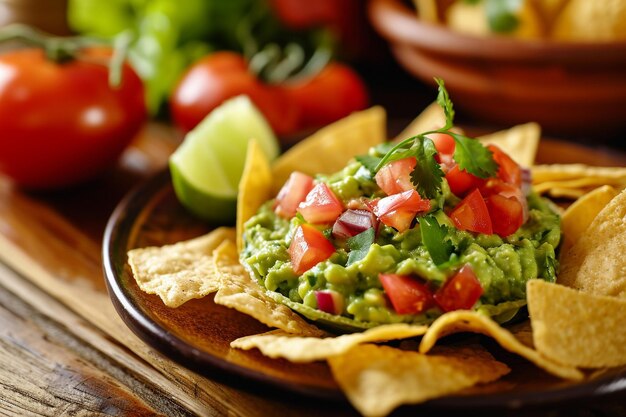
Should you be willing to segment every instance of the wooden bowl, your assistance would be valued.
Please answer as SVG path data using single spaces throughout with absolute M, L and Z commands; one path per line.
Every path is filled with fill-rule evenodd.
M 414 10 L 398 0 L 369 0 L 368 15 L 375 29 L 387 40 L 396 59 L 406 70 L 426 82 L 434 85 L 433 77 L 443 78 L 454 102 L 466 115 L 486 122 L 507 125 L 532 121 L 539 122 L 550 134 L 605 134 L 626 128 L 626 41 L 593 43 L 514 39 L 501 36 L 482 37 L 467 35 L 450 30 L 444 26 L 419 21 Z

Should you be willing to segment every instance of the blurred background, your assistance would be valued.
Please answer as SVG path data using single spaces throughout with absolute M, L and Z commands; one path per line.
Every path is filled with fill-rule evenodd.
M 59 36 L 81 36 L 73 45 L 104 45 L 122 53 L 142 82 L 146 118 L 171 125 L 181 134 L 193 128 L 211 110 L 233 95 L 248 94 L 266 117 L 286 148 L 316 129 L 355 111 L 380 103 L 388 110 L 391 134 L 398 131 L 435 98 L 434 76 L 444 79 L 458 110 L 457 122 L 489 131 L 529 121 L 539 121 L 547 136 L 601 146 L 625 149 L 626 113 L 626 1 L 550 0 L 237 0 L 0 0 L 0 28 L 4 29 L 2 50 L 33 43 L 22 31 L 16 37 L 13 24 L 22 24 Z M 63 60 L 74 53 L 58 46 L 53 37 L 53 47 L 45 46 Z M 20 38 L 22 42 L 6 44 L 6 39 Z

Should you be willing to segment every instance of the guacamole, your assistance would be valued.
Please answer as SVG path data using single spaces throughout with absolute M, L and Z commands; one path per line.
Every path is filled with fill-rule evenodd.
M 357 159 L 335 175 L 315 177 L 313 185 L 323 184 L 340 203 L 343 214 L 355 207 L 359 215 L 374 213 L 371 225 L 365 231 L 355 230 L 351 237 L 336 233 L 338 220 L 312 223 L 303 216 L 302 201 L 295 216 L 286 215 L 278 208 L 280 201 L 270 200 L 246 223 L 241 261 L 269 294 L 310 318 L 342 322 L 358 327 L 368 327 L 385 323 L 429 323 L 448 309 L 467 308 L 478 310 L 501 321 L 509 320 L 526 301 L 525 287 L 528 279 L 539 278 L 553 282 L 557 265 L 555 251 L 560 241 L 560 218 L 549 203 L 531 191 L 523 193 L 526 213 L 523 224 L 512 233 L 502 236 L 496 233 L 487 234 L 460 228 L 455 211 L 477 191 L 456 196 L 452 191 L 446 174 L 432 198 L 421 200 L 422 207 L 408 219 L 410 226 L 404 226 L 408 217 L 397 215 L 405 212 L 401 206 L 386 214 L 376 210 L 388 195 L 380 186 L 385 181 L 365 161 Z M 332 252 L 303 272 L 293 266 L 293 239 L 303 225 L 313 226 L 331 245 Z M 452 307 L 438 297 L 445 286 L 464 266 L 468 266 L 479 284 L 477 299 L 471 299 L 469 307 Z M 381 278 L 389 277 L 408 277 L 428 294 L 428 298 L 413 309 L 401 305 L 402 297 Z M 331 293 L 335 301 L 331 309 L 320 305 L 319 293 Z M 381 156 L 387 149 L 380 147 L 371 150 L 370 155 Z M 489 199 L 484 199 L 493 218 L 500 211 L 492 211 Z M 500 192 L 507 198 L 493 201 L 515 202 L 508 194 Z M 399 173 L 394 184 L 405 186 Z M 427 226 L 434 229 L 434 235 L 424 234 Z M 391 167 L 397 173 L 399 169 L 397 164 Z M 285 199 L 284 192 L 276 198 Z

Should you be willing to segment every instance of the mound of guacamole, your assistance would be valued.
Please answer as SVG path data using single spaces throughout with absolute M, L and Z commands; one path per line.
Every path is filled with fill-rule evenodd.
M 502 182 L 502 167 L 490 178 L 481 178 L 475 188 L 456 195 L 451 191 L 448 174 L 455 165 L 441 155 L 436 158 L 442 175 L 438 185 L 427 199 L 424 188 L 414 187 L 428 204 L 409 218 L 410 226 L 400 226 L 376 209 L 390 193 L 383 177 L 365 158 L 355 158 L 341 171 L 333 175 L 314 177 L 313 186 L 324 183 L 340 203 L 342 215 L 356 207 L 359 213 L 372 212 L 372 226 L 364 231 L 355 231 L 353 236 L 336 233 L 338 220 L 312 224 L 303 214 L 302 207 L 316 203 L 312 191 L 302 198 L 294 215 L 285 215 L 280 206 L 286 190 L 275 199 L 267 202 L 245 225 L 241 262 L 274 299 L 281 301 L 308 318 L 349 328 L 367 328 L 381 324 L 402 322 L 424 324 L 468 301 L 461 288 L 452 303 L 442 300 L 443 287 L 466 266 L 472 271 L 479 285 L 474 285 L 474 290 L 479 292 L 476 301 L 468 295 L 471 305 L 462 307 L 480 311 L 502 322 L 509 320 L 526 302 L 526 282 L 537 277 L 554 283 L 557 264 L 555 252 L 560 240 L 560 218 L 550 203 L 529 190 L 520 193 L 524 199 L 524 222 L 516 231 L 505 236 L 472 231 L 459 222 L 459 209 L 480 189 L 486 196 L 485 185 L 489 181 Z M 303 225 L 313 226 L 332 246 L 332 253 L 303 272 L 296 272 L 293 261 L 294 237 Z M 406 303 L 412 293 L 395 285 L 391 287 L 381 276 L 390 276 L 418 283 L 420 302 Z M 394 187 L 411 188 L 415 180 L 397 167 L 403 162 L 397 162 L 386 171 L 393 173 Z M 390 149 L 387 144 L 370 150 L 368 157 L 380 159 Z M 320 304 L 320 293 L 333 294 L 331 308 Z M 502 212 L 492 208 L 485 197 L 491 217 L 501 216 Z M 456 302 L 459 297 L 466 301 Z

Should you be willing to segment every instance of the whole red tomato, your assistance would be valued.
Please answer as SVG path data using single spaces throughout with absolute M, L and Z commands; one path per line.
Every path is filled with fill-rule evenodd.
M 367 107 L 369 101 L 366 86 L 358 75 L 350 68 L 339 63 L 331 62 L 317 75 L 307 80 L 285 85 L 285 89 L 301 112 L 300 125 L 304 127 L 319 127 L 335 121 L 348 115 L 354 111 L 361 110 Z
M 29 188 L 53 188 L 76 184 L 97 175 L 112 164 L 142 126 L 146 116 L 143 87 L 140 79 L 128 65 L 123 66 L 121 85 L 116 88 L 109 87 L 107 63 L 110 55 L 110 50 L 100 49 L 85 50 L 75 59 L 61 63 L 48 60 L 41 49 L 24 49 L 0 55 L 0 171 L 13 179 L 17 184 Z
M 198 124 L 205 116 L 224 101 L 235 96 L 246 94 L 265 116 L 276 133 L 282 135 L 291 133 L 296 130 L 298 122 L 298 108 L 292 105 L 289 96 L 280 89 L 263 83 L 248 71 L 247 63 L 241 55 L 231 52 L 216 52 L 198 61 L 189 68 L 174 89 L 170 102 L 170 107 L 175 123 L 185 130 L 190 130 Z

